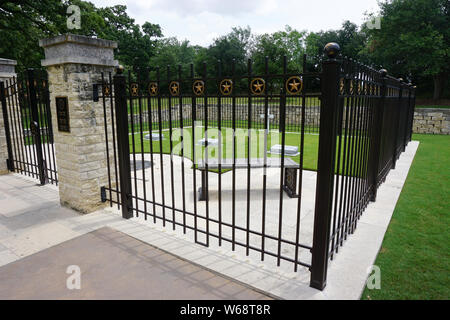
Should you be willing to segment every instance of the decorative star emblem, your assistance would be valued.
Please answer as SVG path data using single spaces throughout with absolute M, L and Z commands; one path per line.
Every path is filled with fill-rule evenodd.
M 261 78 L 256 78 L 251 81 L 251 89 L 252 93 L 258 95 L 263 93 L 265 88 L 265 81 Z
M 157 83 L 153 82 L 152 82 L 150 83 L 149 84 L 149 94 L 152 96 L 154 96 L 158 94 L 158 87 Z
M 132 83 L 131 86 L 131 93 L 133 96 L 137 96 L 138 94 L 138 84 L 136 83 Z
M 104 85 L 103 90 L 103 92 L 105 96 L 109 96 L 110 92 L 110 88 L 109 85 Z
M 340 81 L 340 94 L 344 94 L 345 92 L 345 82 L 344 78 L 341 78 Z
M 169 87 L 171 94 L 175 96 L 179 94 L 179 83 L 175 81 L 172 81 L 169 85 Z
M 233 85 L 231 80 L 229 79 L 225 79 L 221 81 L 220 86 L 220 90 L 223 95 L 230 95 L 232 92 L 232 85 Z
M 199 96 L 203 94 L 204 92 L 204 82 L 200 80 L 195 80 L 193 84 L 193 90 L 195 94 Z
M 294 94 L 292 95 L 298 94 L 301 92 L 303 84 L 301 78 L 298 76 L 293 76 L 289 78 L 286 83 L 286 89 L 289 94 Z

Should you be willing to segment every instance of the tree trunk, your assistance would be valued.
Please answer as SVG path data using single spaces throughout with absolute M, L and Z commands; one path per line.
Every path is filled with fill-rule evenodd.
M 441 73 L 433 76 L 434 87 L 433 100 L 437 101 L 438 100 L 441 98 L 447 79 L 447 74 L 445 73 Z

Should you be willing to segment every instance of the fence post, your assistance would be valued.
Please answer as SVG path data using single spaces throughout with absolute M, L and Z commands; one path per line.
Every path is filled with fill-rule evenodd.
M 412 86 L 412 91 L 413 95 L 412 102 L 411 111 L 410 126 L 409 135 L 408 140 L 411 141 L 412 139 L 413 130 L 414 124 L 414 119 L 415 105 L 416 87 L 417 86 Z
M 105 118 L 103 103 L 93 101 L 93 84 L 102 82 L 102 73 L 109 74 L 118 65 L 118 61 L 114 60 L 114 50 L 118 44 L 113 41 L 71 34 L 65 34 L 54 37 L 40 40 L 39 45 L 44 48 L 45 58 L 41 63 L 47 69 L 48 79 L 49 97 L 43 97 L 47 103 L 50 98 L 51 118 L 53 126 L 55 158 L 57 169 L 60 204 L 86 214 L 104 208 L 107 203 L 101 202 L 100 189 L 108 183 L 107 163 L 112 160 L 107 157 L 106 148 L 105 123 L 110 125 L 112 119 L 109 115 Z M 109 100 L 105 106 L 109 109 Z
M 42 141 L 39 123 L 38 102 L 37 100 L 36 85 L 33 69 L 27 69 L 27 76 L 28 90 L 32 121 L 30 125 L 31 132 L 34 140 L 34 147 L 36 151 L 37 163 L 39 175 L 40 184 L 44 185 L 48 180 L 46 176 L 46 171 L 44 165 L 43 153 L 42 148 Z
M 402 85 L 403 79 L 401 78 L 398 79 L 399 83 L 399 92 L 398 103 L 396 107 L 396 111 L 395 118 L 396 116 L 395 122 L 395 126 L 393 140 L 394 138 L 394 144 L 393 142 L 394 148 L 392 158 L 392 169 L 395 169 L 398 156 L 397 152 L 398 148 L 398 138 L 399 130 L 400 116 L 402 99 L 402 95 L 403 87 Z
M 126 90 L 126 79 L 123 74 L 123 69 L 119 67 L 113 81 L 114 85 L 115 107 L 115 111 L 117 131 L 118 151 L 119 168 L 120 188 L 120 192 L 122 207 L 122 217 L 128 219 L 133 217 L 132 193 L 131 178 L 130 153 L 129 139 L 128 120 L 127 95 Z
M 6 140 L 7 154 L 8 158 L 6 160 L 7 170 L 12 171 L 14 171 L 14 161 L 11 143 L 11 139 L 9 123 L 7 105 L 5 92 L 6 88 L 5 87 L 4 82 L 0 82 L 0 98 L 2 107 L 2 111 L 4 128 L 5 140 Z
M 381 69 L 379 72 L 381 79 L 380 96 L 379 103 L 375 106 L 374 115 L 374 120 L 372 133 L 371 142 L 369 169 L 369 185 L 372 188 L 370 197 L 370 201 L 376 201 L 378 180 L 379 167 L 381 142 L 381 138 L 383 134 L 383 125 L 384 111 L 386 92 L 386 82 L 387 70 Z
M 407 102 L 405 114 L 405 119 L 402 121 L 405 121 L 405 124 L 403 136 L 403 145 L 402 152 L 404 152 L 408 143 L 408 138 L 409 126 L 410 120 L 409 122 L 410 117 L 411 107 L 411 88 L 410 84 L 407 84 Z
M 322 63 L 323 70 L 321 82 L 322 100 L 320 112 L 319 145 L 317 175 L 313 239 L 311 273 L 310 286 L 323 291 L 326 285 L 331 217 L 332 211 L 332 204 L 334 184 L 335 164 L 337 132 L 338 113 L 338 97 L 340 66 L 340 62 L 336 60 L 340 50 L 338 43 L 328 43 L 324 49 L 328 59 Z

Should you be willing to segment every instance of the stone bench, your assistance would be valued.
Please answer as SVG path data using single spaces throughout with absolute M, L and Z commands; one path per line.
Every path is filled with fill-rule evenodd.
M 284 190 L 290 198 L 298 198 L 299 196 L 296 191 L 297 179 L 297 171 L 300 169 L 300 165 L 291 159 L 285 157 L 284 162 L 284 181 L 282 186 Z M 219 169 L 219 163 L 218 159 L 214 158 L 206 161 L 200 160 L 197 165 L 197 169 L 201 171 L 202 175 L 201 182 L 201 186 L 198 191 L 198 201 L 205 201 L 208 197 L 208 190 L 206 180 L 207 170 L 214 169 Z M 235 158 L 235 163 L 233 166 L 233 159 L 222 159 L 221 163 L 221 169 L 248 169 L 248 158 Z M 281 168 L 281 158 L 266 158 L 266 168 Z M 250 158 L 250 168 L 264 168 L 264 158 Z

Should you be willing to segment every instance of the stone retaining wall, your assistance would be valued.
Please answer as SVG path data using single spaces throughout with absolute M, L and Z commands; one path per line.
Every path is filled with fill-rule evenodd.
M 443 134 L 450 135 L 450 109 L 426 108 L 421 109 L 415 109 L 414 115 L 413 130 L 414 133 Z

